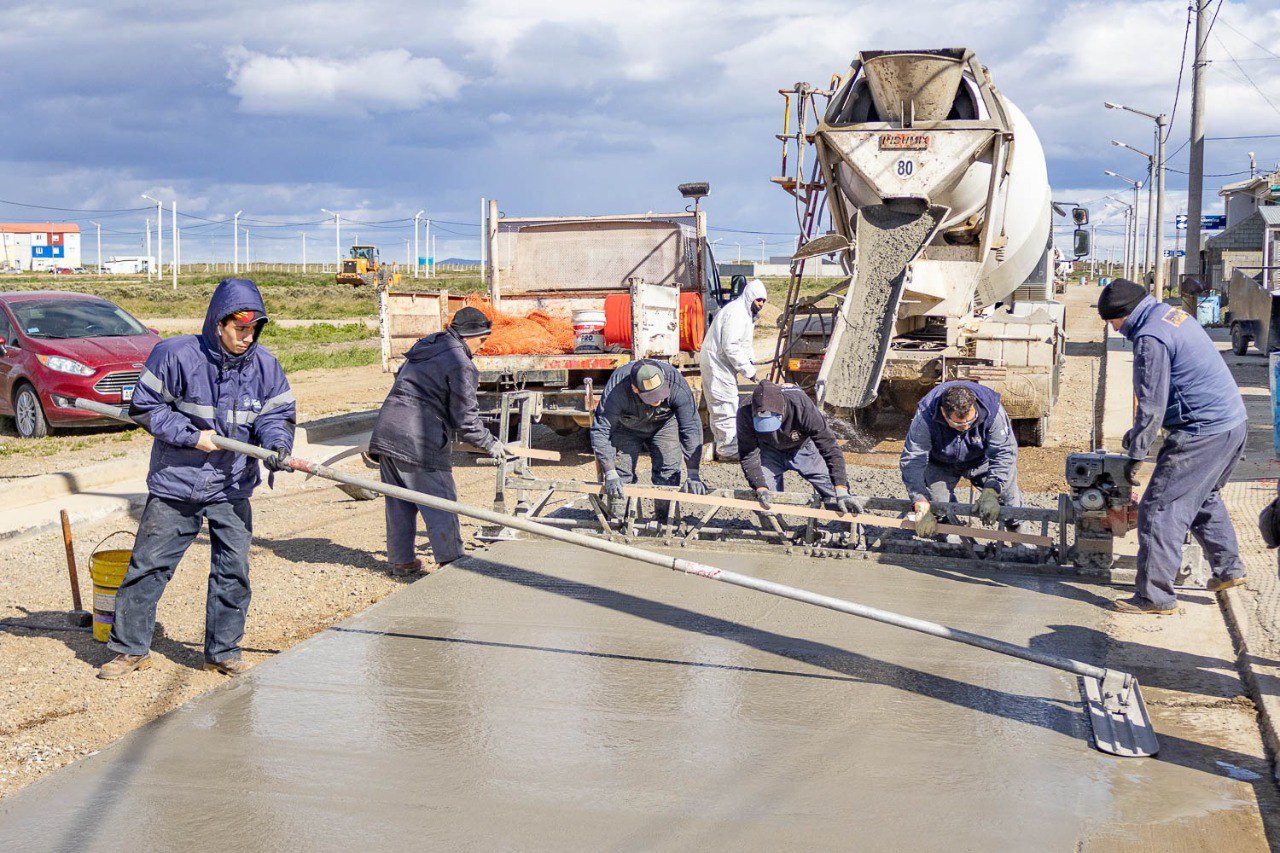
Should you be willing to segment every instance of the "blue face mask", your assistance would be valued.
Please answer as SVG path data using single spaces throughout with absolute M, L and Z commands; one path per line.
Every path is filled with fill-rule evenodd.
M 756 432 L 761 433 L 770 433 L 778 431 L 780 429 L 782 421 L 781 415 L 770 413 L 763 413 L 753 416 L 753 426 Z

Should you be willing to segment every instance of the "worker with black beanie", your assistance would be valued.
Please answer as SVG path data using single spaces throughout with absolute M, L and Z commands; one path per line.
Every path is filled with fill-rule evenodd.
M 1130 458 L 1125 472 L 1130 485 L 1138 485 L 1137 475 L 1161 427 L 1167 433 L 1139 506 L 1136 596 L 1113 604 L 1120 613 L 1177 613 L 1175 579 L 1182 562 L 1182 547 L 1189 530 L 1203 547 L 1213 572 L 1207 589 L 1217 591 L 1244 584 L 1245 574 L 1234 529 L 1219 493 L 1243 454 L 1248 421 L 1239 388 L 1211 339 L 1194 318 L 1181 309 L 1156 301 L 1141 285 L 1126 279 L 1116 279 L 1103 289 L 1098 302 L 1099 315 L 1134 345 L 1133 388 L 1138 405 L 1133 424 L 1121 441 Z
M 503 458 L 506 451 L 480 420 L 477 396 L 479 374 L 472 357 L 485 343 L 491 331 L 491 322 L 481 310 L 467 305 L 456 312 L 448 329 L 423 337 L 410 348 L 376 420 L 369 443 L 369 455 L 379 462 L 382 482 L 453 501 L 457 498 L 451 459 L 454 436 L 486 451 L 495 458 Z M 385 503 L 388 559 L 393 576 L 407 576 L 423 571 L 423 562 L 414 555 L 418 514 L 424 519 L 436 566 L 444 565 L 464 555 L 459 521 L 456 515 L 387 496 Z

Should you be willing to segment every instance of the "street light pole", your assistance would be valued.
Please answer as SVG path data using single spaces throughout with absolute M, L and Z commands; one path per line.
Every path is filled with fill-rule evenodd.
M 1137 217 L 1139 193 L 1143 183 L 1127 177 L 1110 170 L 1104 170 L 1104 174 L 1118 179 L 1130 184 L 1133 189 L 1133 204 L 1131 209 L 1132 221 L 1132 251 L 1130 256 L 1132 260 L 1131 269 L 1136 273 L 1137 265 L 1137 238 L 1138 222 Z M 1131 279 L 1139 276 L 1131 274 Z
M 179 254 L 178 230 L 177 219 L 176 198 L 171 202 L 172 218 L 172 261 L 171 265 L 172 271 L 172 287 L 176 291 L 178 283 L 178 268 L 180 261 Z
M 1144 245 L 1144 267 L 1148 270 L 1152 270 L 1152 263 L 1159 264 L 1159 248 L 1154 242 L 1154 220 L 1156 216 L 1156 197 L 1152 189 L 1153 180 L 1157 170 L 1156 156 L 1116 140 L 1111 140 L 1113 145 L 1132 151 L 1147 159 L 1148 165 L 1147 198 L 1148 206 Z
M 233 240 L 234 244 L 233 253 L 233 275 L 237 275 L 239 271 L 239 242 L 238 237 L 239 233 L 238 222 L 239 217 L 244 211 L 239 209 L 233 216 Z
M 425 218 L 424 247 L 428 257 L 429 262 L 425 271 L 426 276 L 430 278 L 435 276 L 434 268 L 436 259 L 433 246 L 430 226 L 431 222 L 430 218 Z
M 418 258 L 420 257 L 418 240 L 419 234 L 419 228 L 418 224 L 420 219 L 426 210 L 420 210 L 414 215 L 413 238 L 413 258 L 412 262 L 413 272 L 413 278 L 417 279 L 419 276 L 419 269 Z
M 764 238 L 757 238 L 761 244 L 761 262 L 762 266 L 766 261 L 765 254 L 765 249 L 766 247 Z
M 1164 220 L 1165 212 L 1165 146 L 1169 129 L 1169 117 L 1165 114 L 1155 114 L 1107 101 L 1104 105 L 1109 109 L 1120 109 L 1152 120 L 1155 124 L 1154 132 L 1156 144 L 1155 149 L 1155 171 L 1156 199 L 1154 233 L 1155 276 L 1152 294 L 1159 300 L 1163 300 L 1168 283 L 1166 274 L 1167 268 L 1163 261 Z
M 95 225 L 97 230 L 97 275 L 102 275 L 101 233 L 101 225 L 95 221 L 90 223 Z

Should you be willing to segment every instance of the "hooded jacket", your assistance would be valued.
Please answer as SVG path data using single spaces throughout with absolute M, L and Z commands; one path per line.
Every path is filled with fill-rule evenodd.
M 429 470 L 451 470 L 452 443 L 455 431 L 460 440 L 487 450 L 497 441 L 480 420 L 477 397 L 479 374 L 465 341 L 452 331 L 446 329 L 419 340 L 406 354 L 406 358 L 380 411 L 370 438 L 369 453 L 376 456 L 384 455 Z
M 756 318 L 752 311 L 753 300 L 768 297 L 764 285 L 757 280 L 751 280 L 741 294 L 726 305 L 716 314 L 706 335 L 700 355 L 703 367 L 728 376 L 734 383 L 734 401 L 736 409 L 736 383 L 733 374 L 740 374 L 749 380 L 754 380 L 756 375 L 753 346 L 754 327 Z
M 737 438 L 742 470 L 752 490 L 768 486 L 761 461 L 761 447 L 768 447 L 784 453 L 791 453 L 799 449 L 806 441 L 813 440 L 819 453 L 826 463 L 833 485 L 847 487 L 849 483 L 845 461 L 833 431 L 814 403 L 803 390 L 794 386 L 781 386 L 786 411 L 781 412 L 781 425 L 777 431 L 770 433 L 757 433 L 754 427 L 752 402 L 748 402 L 739 408 L 737 414 Z
M 261 479 L 258 460 L 230 451 L 216 450 L 209 453 L 194 448 L 202 430 L 212 429 L 220 436 L 275 449 L 292 450 L 296 417 L 295 399 L 279 361 L 258 343 L 262 322 L 248 351 L 235 357 L 221 346 L 218 321 L 230 314 L 249 309 L 265 313 L 264 303 L 254 282 L 244 279 L 221 280 L 212 295 L 201 334 L 172 337 L 157 344 L 147 359 L 130 405 L 130 415 L 155 437 L 147 481 L 150 494 L 175 500 L 207 504 L 248 498 Z

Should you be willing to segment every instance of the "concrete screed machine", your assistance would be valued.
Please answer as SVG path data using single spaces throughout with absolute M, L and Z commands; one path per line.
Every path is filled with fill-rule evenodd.
M 1022 444 L 1042 445 L 1057 392 L 1064 339 L 1064 307 L 1053 298 L 1052 206 L 1043 149 L 1028 119 L 996 87 L 969 49 L 862 52 L 827 91 L 801 83 L 780 92 L 786 99 L 781 176 L 771 179 L 796 198 L 800 234 L 774 365 L 775 375 L 810 389 L 828 411 L 854 421 L 892 407 L 909 413 L 933 384 L 954 379 L 976 380 L 999 391 Z M 812 293 L 804 283 L 805 260 L 832 255 L 844 266 L 845 277 L 822 293 Z M 824 111 L 812 133 L 807 124 L 821 107 Z M 806 152 L 817 155 L 806 172 Z

